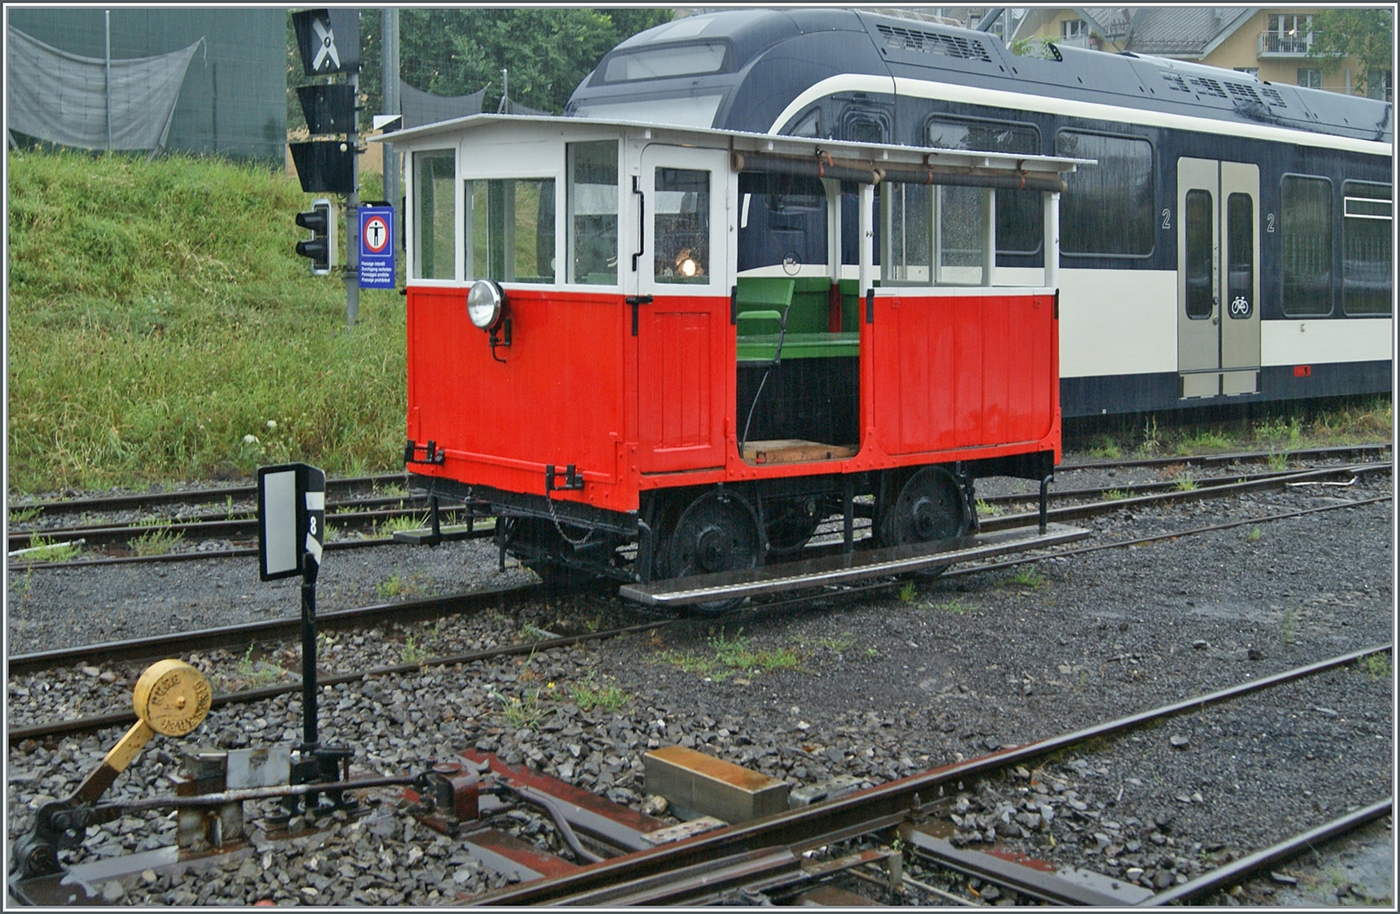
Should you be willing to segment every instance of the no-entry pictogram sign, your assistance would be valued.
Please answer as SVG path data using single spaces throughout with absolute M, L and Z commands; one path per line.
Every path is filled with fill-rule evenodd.
M 394 277 L 395 273 L 393 229 L 394 216 L 392 205 L 366 205 L 359 209 L 359 287 L 391 289 L 395 286 Z

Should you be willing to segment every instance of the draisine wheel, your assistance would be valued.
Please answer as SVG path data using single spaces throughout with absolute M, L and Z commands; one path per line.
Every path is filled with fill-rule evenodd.
M 881 528 L 881 541 L 888 546 L 912 545 L 953 539 L 965 535 L 970 528 L 972 519 L 957 481 L 949 471 L 940 467 L 924 467 L 915 472 L 905 483 L 893 503 L 884 511 Z M 945 565 L 918 572 L 918 576 L 931 577 L 941 574 L 949 566 Z
M 669 577 L 683 577 L 754 568 L 763 564 L 761 542 L 753 511 L 745 501 L 735 494 L 709 491 L 692 501 L 680 515 L 669 538 L 666 570 Z M 704 614 L 719 614 L 741 603 L 741 599 L 714 601 L 693 606 L 694 611 Z

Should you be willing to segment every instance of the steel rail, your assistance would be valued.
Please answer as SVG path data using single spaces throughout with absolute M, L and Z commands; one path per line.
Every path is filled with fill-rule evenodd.
M 1304 471 L 1258 478 L 1253 480 L 1120 499 L 1104 500 L 1081 505 L 1047 509 L 1047 521 L 1083 520 L 1113 513 L 1117 510 L 1163 504 L 1172 504 L 1229 497 L 1248 492 L 1281 490 L 1301 482 L 1318 481 L 1340 475 L 1362 476 L 1367 474 L 1393 471 L 1393 463 L 1386 462 Z M 1038 513 L 1023 513 L 982 519 L 978 525 L 984 533 L 1021 526 L 1038 521 Z
M 124 510 L 159 504 L 185 503 L 202 504 L 223 502 L 229 499 L 251 501 L 257 498 L 257 485 L 238 486 L 101 496 L 83 498 L 40 501 L 10 506 L 15 509 L 39 509 L 47 513 L 59 514 Z M 409 481 L 407 474 L 402 472 L 327 479 L 327 492 L 348 492 L 386 485 L 402 485 L 407 489 Z
M 168 523 L 107 526 L 100 525 L 15 531 L 9 532 L 8 547 L 11 551 L 22 548 L 36 536 L 51 539 L 66 537 L 83 537 L 89 546 L 120 544 L 154 533 L 183 537 L 187 535 L 202 539 L 225 538 L 256 539 L 260 528 L 258 518 L 229 519 L 221 516 L 206 519 L 172 520 Z M 343 529 L 372 529 L 385 520 L 422 514 L 428 510 L 424 508 L 402 508 L 327 514 L 334 526 Z M 457 509 L 447 509 L 442 513 L 448 518 L 454 517 Z
M 1198 488 L 1049 509 L 1047 519 L 1068 520 L 1091 518 L 1120 508 L 1163 502 L 1200 500 L 1231 496 L 1251 489 L 1276 490 L 1301 481 L 1318 480 L 1338 475 L 1360 475 L 1390 471 L 1393 464 L 1384 462 L 1290 472 L 1262 474 L 1255 478 L 1232 482 L 1197 480 Z M 163 562 L 244 557 L 258 554 L 256 548 L 235 548 L 227 550 L 175 553 L 151 556 L 134 556 L 52 562 L 26 562 L 27 569 L 42 570 L 150 562 Z M 1022 513 L 980 519 L 982 532 L 993 532 L 1026 525 L 1039 518 L 1037 514 Z M 369 538 L 357 540 L 344 540 L 327 543 L 324 548 L 334 550 L 388 545 L 398 541 L 389 538 Z M 1053 499 L 1071 498 L 1104 491 L 1100 488 L 1052 493 Z M 1024 501 L 1030 496 L 1013 496 L 985 498 L 990 504 Z M 483 526 L 467 538 L 483 538 L 493 535 L 493 528 Z
M 250 501 L 256 499 L 257 491 L 255 484 L 174 491 L 123 494 L 72 499 L 56 499 L 11 505 L 13 509 L 38 509 L 49 514 L 80 513 L 84 511 L 122 510 L 157 504 L 187 503 L 194 504 L 223 502 L 230 498 Z M 1198 465 L 1265 460 L 1280 453 L 1296 458 L 1324 458 L 1346 454 L 1385 453 L 1392 446 L 1388 443 L 1362 444 L 1252 452 L 1233 452 L 1224 454 L 1075 462 L 1061 465 L 1058 469 L 1066 472 L 1074 470 L 1184 465 Z M 353 477 L 327 479 L 327 492 L 345 492 L 396 484 L 408 488 L 412 482 L 405 471 Z
M 247 646 L 256 640 L 295 637 L 299 629 L 299 620 L 285 619 L 183 633 L 15 655 L 6 659 L 8 675 L 27 675 L 47 669 L 78 664 L 152 659 L 183 650 L 204 650 Z M 1321 506 L 1104 543 L 1097 543 L 972 566 L 950 568 L 942 576 L 953 577 L 995 571 L 1052 558 L 1066 558 L 1108 549 L 1123 548 L 1226 530 L 1241 526 L 1273 522 L 1389 501 L 1393 497 L 1386 495 L 1339 504 Z M 467 606 L 444 606 L 438 610 L 439 603 L 477 599 L 512 599 L 518 594 L 534 594 L 537 585 L 519 585 L 442 597 L 412 600 L 320 614 L 317 622 L 324 628 L 346 628 L 371 623 L 378 616 L 417 620 L 450 612 L 467 610 Z M 751 604 L 769 609 L 803 605 L 819 599 L 847 598 L 882 592 L 902 585 L 902 581 L 891 581 Z M 1023 515 L 1029 525 L 1036 515 Z M 667 624 L 670 620 L 658 619 L 652 624 Z
M 1071 489 L 1059 488 L 1049 492 L 1051 499 L 1060 500 L 1101 496 L 1108 491 L 1116 491 L 1129 494 L 1136 493 L 1168 492 L 1183 491 L 1181 481 L 1176 479 L 1162 481 L 1139 483 L 1130 483 Z M 1286 476 L 1301 472 L 1343 468 L 1314 467 L 1307 470 L 1298 469 L 1249 474 L 1228 473 L 1198 478 L 1191 477 L 1191 483 L 1197 488 L 1209 488 L 1236 483 L 1261 481 Z M 979 495 L 977 500 L 989 504 L 1008 504 L 1033 502 L 1039 497 L 1034 491 L 1015 494 Z M 1358 466 L 1369 467 L 1369 463 L 1346 465 L 1345 470 Z M 1390 466 L 1390 462 L 1380 462 L 1376 465 Z
M 1221 531 L 1241 526 L 1285 520 L 1307 515 L 1360 507 L 1392 500 L 1392 496 L 1387 495 L 1359 500 L 1346 504 L 1334 504 L 1275 514 L 1251 517 L 1239 520 L 1122 540 L 1046 551 L 988 563 L 950 568 L 941 575 L 946 578 L 995 571 L 1055 558 L 1067 558 L 1108 549 L 1123 548 Z M 819 600 L 847 599 L 884 592 L 903 586 L 904 580 L 894 580 L 800 595 L 758 603 L 750 603 L 749 608 L 759 607 L 771 609 L 799 606 Z M 1036 522 L 1037 514 L 1020 515 L 1027 526 Z
M 318 673 L 317 683 L 320 688 L 362 681 L 369 678 L 414 673 L 430 667 L 463 664 L 500 657 L 524 654 L 655 629 L 670 623 L 653 621 L 620 628 L 534 641 L 427 659 L 412 663 L 397 664 L 349 673 L 333 674 Z M 42 737 L 90 732 L 114 726 L 126 726 L 138 720 L 133 710 L 108 712 L 70 720 L 16 727 L 6 731 L 9 743 Z M 211 701 L 211 708 L 248 703 L 302 691 L 302 684 L 298 676 L 295 682 L 215 695 Z
M 127 663 L 134 664 L 188 651 L 243 648 L 260 640 L 295 639 L 300 635 L 300 617 L 280 619 L 141 638 L 14 655 L 5 660 L 8 675 L 25 675 L 75 664 Z M 508 605 L 538 595 L 541 585 L 525 584 L 483 588 L 451 595 L 406 600 L 316 614 L 318 628 L 331 631 L 375 624 L 382 621 L 418 621 L 455 613 L 472 613 L 504 603 Z
M 1330 839 L 1353 830 L 1377 818 L 1391 813 L 1393 797 L 1378 802 L 1211 871 L 1186 883 L 1164 891 L 1140 902 L 1138 906 L 1161 906 L 1194 898 L 1233 883 L 1277 862 L 1294 856 Z
M 1392 648 L 1390 644 L 1360 650 L 1108 722 L 879 785 L 846 797 L 728 827 L 674 844 L 583 867 L 574 873 L 501 890 L 471 902 L 480 905 L 533 905 L 557 903 L 634 880 L 646 879 L 721 858 L 784 847 L 800 852 L 888 828 L 928 815 L 921 798 L 937 796 L 940 787 L 966 777 L 993 771 L 1097 738 L 1110 736 L 1159 720 L 1321 673 Z
M 1152 458 L 1094 460 L 1062 464 L 1055 469 L 1062 471 L 1103 469 L 1143 468 L 1179 465 L 1205 466 L 1238 462 L 1258 462 L 1283 454 L 1290 458 L 1310 459 L 1315 458 L 1325 459 L 1345 455 L 1370 454 L 1383 454 L 1391 449 L 1391 444 L 1386 442 L 1292 449 L 1183 456 L 1167 456 Z

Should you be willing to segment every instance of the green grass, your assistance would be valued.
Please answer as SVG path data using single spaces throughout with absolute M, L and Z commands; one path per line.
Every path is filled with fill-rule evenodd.
M 429 514 L 425 513 L 421 515 L 411 514 L 399 515 L 385 519 L 376 526 L 376 531 L 379 537 L 391 537 L 397 532 L 405 531 L 422 530 L 427 528 L 429 523 Z
M 998 582 L 999 586 L 1026 588 L 1036 590 L 1046 587 L 1048 583 L 1045 577 L 1033 569 L 1024 568 L 1018 570 L 1010 577 L 1002 581 Z
M 27 548 L 31 550 L 18 557 L 26 562 L 65 562 L 77 557 L 81 551 L 81 547 L 74 543 L 60 543 L 39 534 L 31 534 Z
M 631 698 L 630 694 L 614 686 L 598 686 L 594 684 L 594 673 L 590 672 L 583 682 L 575 684 L 569 688 L 570 699 L 576 704 L 580 711 L 587 713 L 597 708 L 609 712 L 620 710 Z
M 781 669 L 799 669 L 802 657 L 795 648 L 755 649 L 750 638 L 742 635 L 742 629 L 731 638 L 721 630 L 717 635 L 712 630 L 708 644 L 713 654 L 708 656 L 669 650 L 659 652 L 656 656 L 657 662 L 666 663 L 684 671 L 722 679 L 741 672 L 755 674 Z
M 1331 400 L 1318 405 L 1307 401 L 1277 404 L 1263 417 L 1218 423 L 1212 426 L 1176 429 L 1160 427 L 1156 415 L 1149 415 L 1136 422 L 1121 421 L 1115 430 L 1094 432 L 1075 446 L 1095 458 L 1116 459 L 1131 452 L 1143 457 L 1169 454 L 1189 456 L 1201 453 L 1258 450 L 1271 451 L 1276 470 L 1286 467 L 1287 453 L 1307 448 L 1388 441 L 1392 436 L 1393 408 L 1390 396 L 1380 395 Z
M 1386 680 L 1392 677 L 1393 670 L 1390 658 L 1386 655 L 1377 653 L 1364 658 L 1364 665 L 1367 672 L 1373 680 Z
M 9 155 L 9 482 L 14 493 L 202 479 L 247 478 L 258 466 L 288 460 L 307 461 L 341 476 L 396 468 L 404 435 L 405 373 L 403 300 L 395 291 L 361 290 L 359 323 L 351 332 L 346 328 L 344 283 L 337 277 L 312 277 L 292 247 L 304 234 L 293 217 L 309 204 L 294 178 L 268 168 L 178 156 L 151 161 L 129 156 L 10 151 Z
M 174 532 L 170 529 L 171 521 L 167 519 L 142 520 L 139 525 L 153 528 L 129 542 L 132 551 L 138 556 L 155 556 L 169 554 L 174 547 L 183 540 L 183 533 Z
M 939 611 L 955 614 L 965 614 L 970 611 L 969 608 L 958 600 L 950 600 L 943 603 L 933 604 L 929 604 L 929 608 L 935 609 Z

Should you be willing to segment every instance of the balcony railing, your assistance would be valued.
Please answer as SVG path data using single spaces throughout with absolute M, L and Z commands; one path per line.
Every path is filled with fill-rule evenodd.
M 1261 32 L 1258 37 L 1258 53 L 1260 57 L 1270 56 L 1283 57 L 1306 57 L 1311 53 L 1312 43 L 1312 33 L 1291 35 L 1274 32 Z

